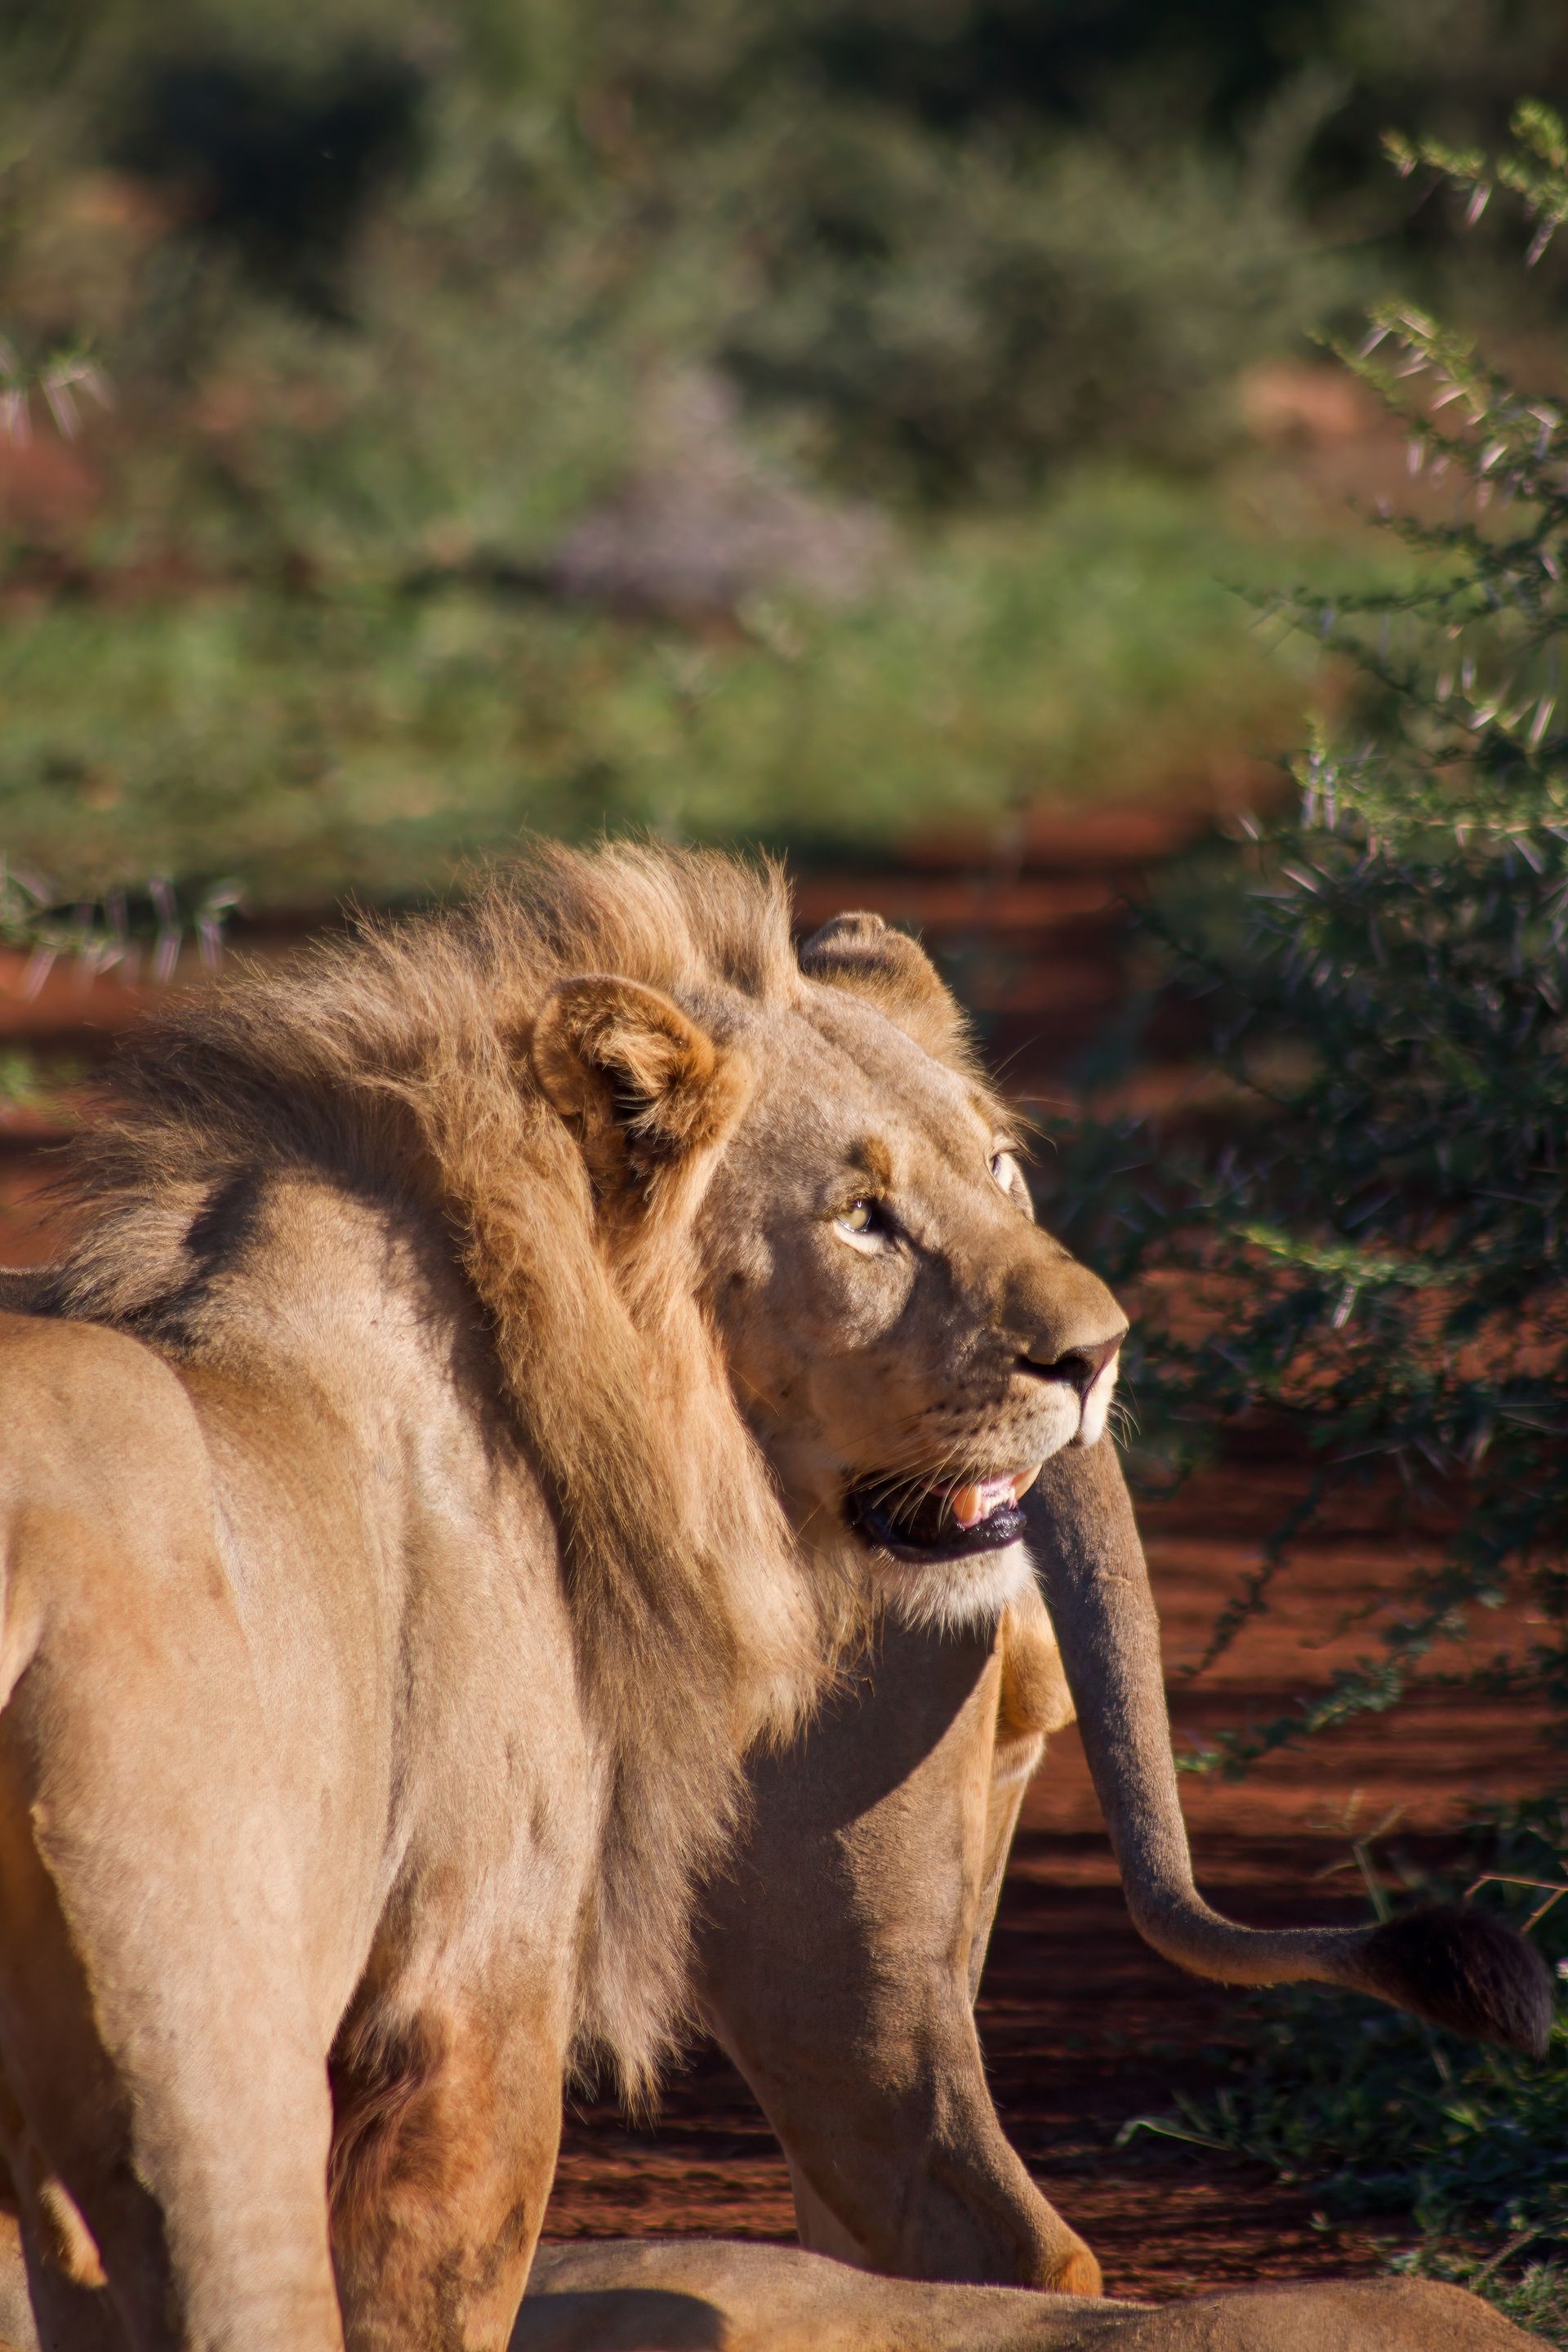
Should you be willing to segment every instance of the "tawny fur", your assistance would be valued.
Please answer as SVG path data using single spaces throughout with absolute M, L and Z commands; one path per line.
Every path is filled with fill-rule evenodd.
M 199 1353 L 216 1319 L 203 1285 L 205 1259 L 268 1172 L 308 1168 L 353 1190 L 438 1210 L 489 1323 L 511 1408 L 555 1502 L 563 1538 L 579 1668 L 611 1766 L 610 1810 L 584 1962 L 584 2039 L 606 2046 L 632 2094 L 647 2089 L 679 2010 L 690 1884 L 715 1854 L 734 1811 L 740 1755 L 754 1736 L 787 1730 L 805 1699 L 821 1638 L 780 1510 L 694 1297 L 679 1203 L 640 1222 L 633 1262 L 607 1255 L 583 1154 L 538 1082 L 528 1050 L 538 1012 L 563 981 L 610 971 L 722 1013 L 727 997 L 787 1003 L 801 990 L 782 877 L 726 859 L 624 845 L 589 856 L 552 845 L 462 910 L 394 928 L 378 922 L 279 971 L 243 967 L 230 985 L 168 1019 L 122 1071 L 76 1157 L 68 1186 L 93 1218 L 39 1302 L 46 1311 L 120 1326 L 176 1355 Z

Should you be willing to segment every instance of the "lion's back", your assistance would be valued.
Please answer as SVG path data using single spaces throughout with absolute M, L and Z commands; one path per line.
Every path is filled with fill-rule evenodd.
M 202 1433 L 189 1397 L 175 1371 L 152 1349 L 126 1332 L 32 1311 L 30 1295 L 24 1312 L 0 1297 L 0 1383 L 6 1407 L 0 1423 L 0 1495 L 57 1496 L 110 1510 L 116 1518 L 152 1510 L 158 1518 L 195 1507 L 211 1515 L 211 1485 Z
M 200 1423 L 177 1374 L 152 1349 L 126 1333 L 40 1315 L 0 1310 L 0 1547 L 4 1547 L 5 1681 L 14 1683 L 44 1622 L 79 1607 L 134 1618 L 153 1577 L 211 1591 L 220 1580 L 213 1479 Z

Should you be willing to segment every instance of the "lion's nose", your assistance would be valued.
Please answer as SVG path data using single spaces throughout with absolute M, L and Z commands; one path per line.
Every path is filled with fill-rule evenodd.
M 1082 1401 L 1098 1374 L 1115 1358 L 1126 1335 L 1126 1326 L 1117 1335 L 1097 1343 L 1072 1348 L 1047 1361 L 1026 1354 L 1019 1358 L 1019 1369 L 1037 1376 L 1059 1381 L 1073 1388 Z

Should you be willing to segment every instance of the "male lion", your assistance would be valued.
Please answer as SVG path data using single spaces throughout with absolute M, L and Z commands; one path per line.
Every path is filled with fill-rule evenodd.
M 1001 1110 L 971 1064 L 954 1009 L 918 948 L 867 918 L 840 919 L 795 961 L 782 883 L 724 860 L 619 847 L 591 857 L 553 850 L 468 910 L 315 952 L 282 976 L 249 975 L 155 1030 L 77 1163 L 85 1228 L 72 1253 L 3 1318 L 5 1582 L 0 1620 L 0 2121 L 46 2341 L 259 2352 L 503 2345 L 525 2280 L 555 2157 L 562 2076 L 574 2052 L 605 2051 L 632 2090 L 649 2081 L 682 2000 L 691 1886 L 721 1851 L 747 1748 L 793 1727 L 836 1651 L 889 1595 L 906 1618 L 963 1626 L 1027 1588 L 1019 1499 L 1047 1456 L 1100 1433 L 1125 1322 L 1106 1290 L 1034 1226 Z

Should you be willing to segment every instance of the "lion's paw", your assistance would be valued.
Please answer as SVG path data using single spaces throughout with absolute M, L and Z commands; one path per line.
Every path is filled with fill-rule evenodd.
M 1079 2241 L 1066 2250 L 1060 2259 L 1054 2263 L 1045 2284 L 1047 2291 L 1085 2297 L 1100 2297 L 1103 2292 L 1103 2282 L 1100 2265 L 1088 2245 Z

